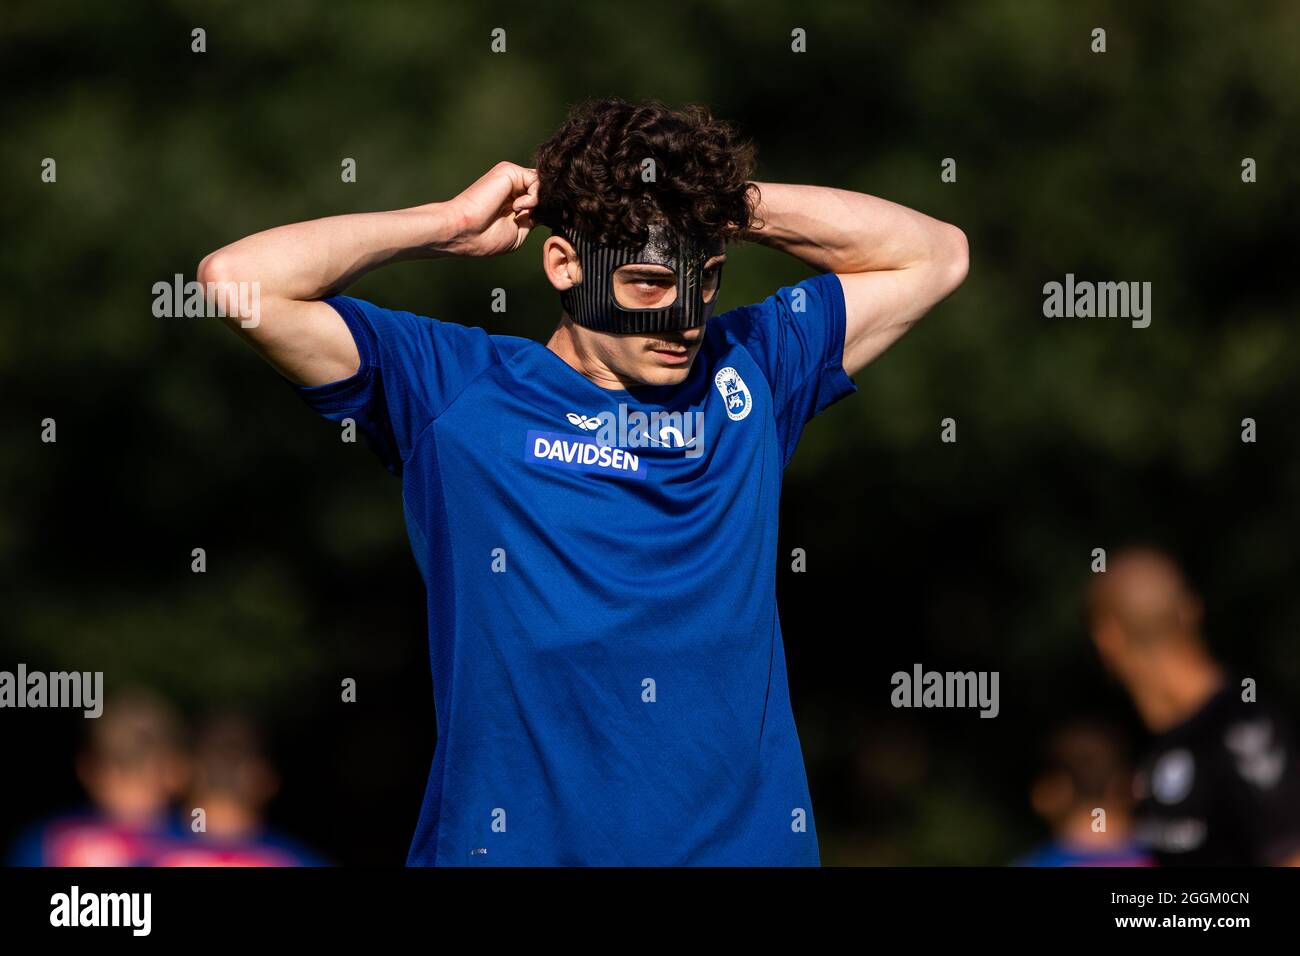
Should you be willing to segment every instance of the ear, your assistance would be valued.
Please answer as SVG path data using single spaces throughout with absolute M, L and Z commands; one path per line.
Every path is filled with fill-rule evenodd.
M 556 235 L 552 235 L 546 239 L 543 245 L 543 268 L 546 276 L 556 290 L 563 292 L 582 281 L 581 266 L 576 251 L 568 241 Z
M 85 790 L 91 791 L 97 778 L 98 764 L 94 757 L 86 751 L 78 752 L 75 761 L 75 773 L 79 782 Z
M 1040 817 L 1049 822 L 1054 822 L 1071 808 L 1074 798 L 1073 788 L 1067 776 L 1063 773 L 1053 772 L 1039 778 L 1032 786 L 1030 800 L 1033 809 Z
M 280 789 L 281 783 L 279 775 L 268 762 L 256 760 L 242 768 L 241 775 L 245 791 L 260 808 L 276 796 Z
M 1123 639 L 1121 630 L 1110 615 L 1097 615 L 1090 623 L 1090 635 L 1096 647 L 1103 657 L 1107 657 L 1117 652 Z

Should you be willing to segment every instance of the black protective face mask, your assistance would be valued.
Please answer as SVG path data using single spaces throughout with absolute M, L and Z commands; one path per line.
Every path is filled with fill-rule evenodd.
M 691 236 L 678 236 L 657 225 L 651 225 L 648 242 L 643 246 L 599 246 L 573 230 L 555 230 L 555 234 L 567 240 L 577 252 L 582 272 L 582 282 L 561 293 L 561 304 L 576 324 L 598 331 L 616 333 L 650 333 L 686 329 L 704 325 L 712 314 L 720 290 L 721 264 L 717 268 L 717 279 L 706 287 L 704 280 L 704 263 L 726 251 L 724 239 L 701 239 Z M 638 308 L 625 307 L 616 300 L 614 274 L 620 267 L 635 264 L 652 264 L 668 268 L 674 272 L 676 289 L 671 303 L 662 307 Z

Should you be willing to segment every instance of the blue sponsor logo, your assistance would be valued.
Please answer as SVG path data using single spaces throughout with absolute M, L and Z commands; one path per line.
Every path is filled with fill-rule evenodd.
M 527 430 L 524 460 L 567 469 L 602 474 L 613 474 L 642 479 L 646 478 L 647 466 L 635 452 L 566 434 L 534 430 Z

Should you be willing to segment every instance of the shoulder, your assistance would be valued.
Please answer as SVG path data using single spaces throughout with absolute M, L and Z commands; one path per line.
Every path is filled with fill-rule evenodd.
M 515 358 L 532 350 L 546 347 L 541 343 L 532 339 L 507 335 L 493 334 L 488 336 L 499 360 L 504 363 L 508 363 Z
M 490 335 L 482 328 L 436 318 L 405 310 L 387 308 L 363 299 L 341 295 L 324 299 L 347 324 L 359 346 L 364 364 L 384 364 L 383 360 L 403 353 L 429 351 L 444 355 L 460 353 L 481 363 L 500 359 L 496 352 L 499 336 Z
M 843 289 L 838 276 L 833 273 L 823 273 L 780 288 L 760 301 L 733 309 L 710 321 L 710 330 L 717 336 L 733 342 L 745 344 L 777 327 L 782 320 L 793 319 L 809 313 L 842 318 L 844 314 L 844 300 Z

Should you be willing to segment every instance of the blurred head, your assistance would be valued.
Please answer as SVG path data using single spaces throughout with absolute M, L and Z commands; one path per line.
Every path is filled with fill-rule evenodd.
M 1094 575 L 1088 592 L 1087 607 L 1090 634 L 1105 667 L 1128 686 L 1146 684 L 1159 677 L 1173 657 L 1196 657 L 1205 653 L 1200 637 L 1202 602 L 1189 586 L 1179 566 L 1167 554 L 1149 547 L 1133 547 L 1116 552 L 1108 563 L 1108 571 Z
M 106 702 L 102 716 L 90 722 L 89 737 L 76 762 L 77 775 L 94 804 L 114 821 L 131 824 L 145 824 L 162 815 L 170 802 L 184 786 L 187 768 L 181 744 L 181 725 L 175 713 L 163 700 L 146 691 L 134 690 L 119 695 Z
M 1058 728 L 1049 738 L 1045 749 L 1043 767 L 1031 788 L 1031 802 L 1034 809 L 1058 835 L 1076 818 L 1087 818 L 1096 807 L 1105 808 L 1109 824 L 1117 818 L 1124 819 L 1131 804 L 1131 767 L 1124 739 L 1114 728 L 1099 722 L 1075 721 Z
M 214 819 L 214 813 L 239 811 L 257 817 L 279 788 L 278 776 L 265 755 L 259 733 L 250 721 L 236 715 L 223 715 L 207 720 L 197 734 L 193 756 L 194 770 L 190 797 L 196 807 L 204 807 L 208 814 L 210 826 L 219 825 L 221 821 Z
M 538 149 L 539 202 L 531 218 L 553 230 L 543 246 L 543 268 L 565 307 L 564 325 L 580 358 L 605 369 L 626 385 L 670 385 L 684 380 L 698 351 L 706 322 L 716 305 L 727 239 L 752 226 L 757 194 L 751 183 L 755 149 L 701 106 L 674 111 L 657 102 L 634 104 L 617 99 L 590 100 L 575 107 L 555 134 Z

